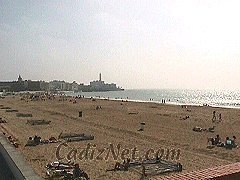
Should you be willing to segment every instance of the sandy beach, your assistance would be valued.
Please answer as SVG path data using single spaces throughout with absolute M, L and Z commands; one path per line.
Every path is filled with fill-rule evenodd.
M 6 112 L 5 109 L 0 109 L 0 116 L 8 122 L 0 124 L 2 131 L 11 136 L 17 139 L 20 144 L 19 149 L 29 163 L 40 176 L 45 177 L 46 170 L 45 167 L 47 163 L 57 160 L 56 153 L 61 142 L 57 143 L 40 145 L 33 147 L 25 147 L 28 137 L 36 135 L 40 136 L 44 139 L 48 139 L 52 136 L 57 138 L 61 132 L 66 133 L 83 133 L 95 136 L 93 141 L 67 142 L 68 148 L 63 146 L 60 152 L 60 156 L 66 159 L 71 148 L 76 148 L 78 153 L 90 143 L 96 149 L 108 148 L 111 143 L 115 148 L 119 143 L 122 149 L 131 149 L 136 148 L 139 155 L 145 154 L 149 149 L 153 149 L 155 152 L 160 149 L 168 150 L 175 149 L 180 149 L 180 154 L 179 159 L 173 159 L 172 162 L 180 162 L 183 166 L 184 172 L 212 167 L 220 165 L 229 164 L 240 160 L 240 149 L 236 148 L 229 150 L 221 147 L 207 148 L 207 137 L 215 137 L 218 133 L 223 141 L 228 136 L 231 138 L 234 134 L 237 138 L 237 143 L 240 136 L 240 109 L 231 109 L 217 108 L 205 106 L 187 106 L 187 108 L 181 106 L 150 103 L 112 101 L 106 100 L 77 99 L 75 103 L 69 101 L 71 98 L 66 101 L 59 101 L 58 96 L 54 100 L 38 101 L 29 101 L 23 100 L 18 96 L 13 97 L 7 97 L 4 99 L 0 99 L 0 105 L 14 109 L 21 113 L 29 113 L 34 116 L 25 118 L 16 116 L 16 112 Z M 75 161 L 79 163 L 81 168 L 89 175 L 91 179 L 140 179 L 140 173 L 134 170 L 130 170 L 126 172 L 106 172 L 105 169 L 113 168 L 115 161 L 111 155 L 106 161 L 105 156 L 100 160 L 95 158 L 82 160 L 77 157 Z M 35 120 L 38 119 L 44 119 L 52 122 L 48 125 L 43 125 L 33 126 L 26 124 L 27 120 Z M 199 126 L 205 128 L 211 127 L 216 126 L 214 133 L 208 132 L 194 132 L 192 127 Z M 213 110 L 218 115 L 220 112 L 222 116 L 222 122 L 212 124 Z M 138 131 L 140 122 L 145 122 L 145 131 Z M 82 111 L 84 117 L 79 117 L 79 111 Z M 101 109 L 96 110 L 96 106 L 101 106 Z M 184 119 L 187 115 L 190 118 Z M 120 157 L 117 161 L 122 161 Z

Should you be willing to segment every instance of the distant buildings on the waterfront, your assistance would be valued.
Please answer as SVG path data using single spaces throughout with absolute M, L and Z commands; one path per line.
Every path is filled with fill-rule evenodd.
M 122 88 L 118 87 L 117 86 L 117 85 L 113 83 L 109 84 L 104 82 L 101 77 L 101 72 L 98 80 L 90 82 L 90 85 L 84 85 L 83 83 L 79 84 L 74 81 L 71 83 L 63 81 L 54 80 L 49 82 L 41 81 L 39 81 L 23 80 L 21 76 L 18 77 L 17 81 L 0 82 L 0 92 L 4 91 L 9 92 L 30 91 L 63 91 L 86 92 L 99 91 L 97 92 L 104 91 L 118 91 L 123 90 Z

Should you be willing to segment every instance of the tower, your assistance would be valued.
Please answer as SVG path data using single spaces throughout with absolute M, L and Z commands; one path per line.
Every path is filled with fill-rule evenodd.
M 22 82 L 23 80 L 19 74 L 18 81 L 18 82 Z
M 99 81 L 101 81 L 101 72 L 99 75 Z

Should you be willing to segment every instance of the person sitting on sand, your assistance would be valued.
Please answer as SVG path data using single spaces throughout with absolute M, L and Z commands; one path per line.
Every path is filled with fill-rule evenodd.
M 193 128 L 193 131 L 198 132 L 202 132 L 204 130 L 200 127 L 196 126 Z
M 107 171 L 128 171 L 128 169 L 130 165 L 130 160 L 128 157 L 127 161 L 124 160 L 122 164 L 120 162 L 116 162 L 115 167 L 114 165 L 114 169 L 106 170 Z
M 157 154 L 155 161 L 156 159 L 156 162 L 160 162 L 161 160 Z
M 217 126 L 212 126 L 214 127 L 211 127 L 207 130 L 210 132 L 215 132 L 215 127 Z
M 41 140 L 41 137 L 39 137 L 35 135 L 33 141 L 34 139 L 34 143 L 37 145 L 40 144 Z
M 75 180 L 76 179 L 80 179 L 78 178 L 83 177 L 88 180 L 89 180 L 89 178 L 87 174 L 82 170 L 80 169 L 79 164 L 75 164 L 74 166 L 73 173 L 73 179 Z
M 227 149 L 232 149 L 232 142 L 229 137 L 226 137 L 225 146 Z
M 58 142 L 55 137 L 50 137 L 49 139 L 49 143 L 57 143 Z
M 231 139 L 232 143 L 233 148 L 237 147 L 236 140 L 236 136 L 233 136 L 233 137 L 232 141 Z
M 190 117 L 188 116 L 183 117 L 185 118 L 181 118 L 184 120 L 188 119 Z
M 214 146 L 214 138 L 213 137 L 209 137 L 208 139 L 207 137 L 207 142 L 209 145 Z M 211 144 L 209 144 L 209 143 L 210 143 Z
M 33 139 L 31 138 L 33 137 L 29 137 L 29 138 L 26 145 L 24 146 L 35 146 L 36 145 Z
M 8 140 L 11 142 L 13 142 L 13 140 L 11 136 L 8 136 Z
M 214 145 L 217 145 L 222 142 L 220 142 L 221 139 L 219 135 L 216 135 L 216 138 L 214 138 Z
M 221 142 L 221 139 L 219 135 L 217 135 L 215 139 L 214 137 L 214 145 L 216 145 L 218 147 L 224 147 L 224 143 Z
M 124 160 L 123 164 L 122 164 L 118 162 L 116 162 L 114 169 L 117 170 L 123 171 L 127 171 L 130 165 L 130 159 L 127 159 L 127 161 Z

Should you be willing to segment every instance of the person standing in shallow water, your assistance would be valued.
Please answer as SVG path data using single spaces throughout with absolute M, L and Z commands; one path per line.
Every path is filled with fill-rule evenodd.
M 216 111 L 213 111 L 213 115 L 212 122 L 215 122 L 216 120 Z

